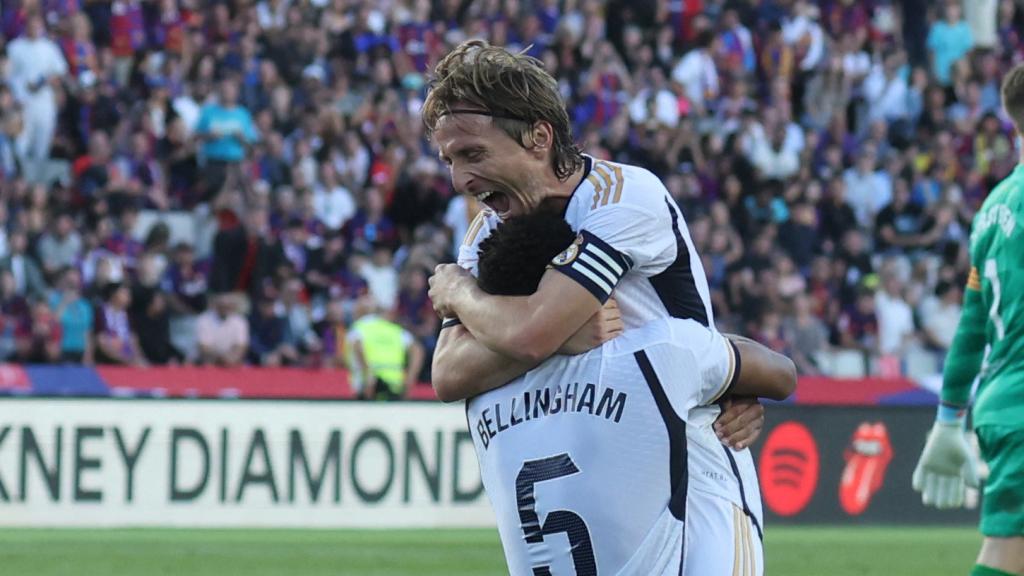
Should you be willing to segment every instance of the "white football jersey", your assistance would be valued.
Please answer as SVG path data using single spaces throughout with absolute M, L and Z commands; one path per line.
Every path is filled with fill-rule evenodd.
M 587 174 L 570 199 L 563 216 L 578 235 L 576 243 L 553 261 L 554 268 L 576 280 L 603 303 L 614 291 L 627 331 L 655 319 L 669 317 L 694 320 L 705 326 L 714 327 L 713 315 L 706 276 L 681 212 L 668 191 L 657 176 L 640 167 L 598 160 L 585 155 Z M 483 210 L 471 224 L 459 253 L 458 263 L 475 274 L 478 258 L 478 246 L 501 221 L 491 210 Z
M 484 486 L 494 509 L 510 573 L 515 576 L 625 574 L 645 575 L 680 574 L 686 554 L 688 515 L 687 502 L 702 494 L 706 509 L 748 510 L 750 520 L 760 525 L 760 501 L 755 478 L 744 477 L 731 462 L 749 452 L 734 453 L 723 446 L 712 431 L 713 414 L 706 410 L 690 410 L 713 402 L 728 389 L 739 369 L 735 348 L 724 336 L 693 321 L 662 318 L 630 331 L 583 356 L 557 356 L 505 386 L 467 401 L 467 419 L 479 460 Z M 748 504 L 753 496 L 757 499 L 755 512 Z M 731 547 L 728 551 L 729 574 L 733 560 Z M 703 518 L 720 518 L 723 514 L 704 514 Z

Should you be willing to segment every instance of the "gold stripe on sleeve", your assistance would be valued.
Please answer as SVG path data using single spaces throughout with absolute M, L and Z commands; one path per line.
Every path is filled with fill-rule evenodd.
M 594 171 L 598 173 L 604 181 L 605 185 L 601 202 L 602 206 L 607 205 L 609 200 L 613 183 L 609 171 L 601 161 L 594 165 Z
M 602 185 L 597 178 L 593 172 L 587 176 L 587 180 L 591 183 L 594 188 L 593 202 L 590 210 L 596 209 L 598 205 L 601 197 Z
M 463 243 L 464 246 L 470 246 L 484 224 L 485 220 L 485 211 L 481 209 L 471 223 L 464 238 Z
M 624 182 L 624 176 L 621 167 L 617 165 L 613 166 L 616 182 L 616 187 L 615 194 L 612 200 L 612 203 L 617 203 L 620 201 L 623 190 Z

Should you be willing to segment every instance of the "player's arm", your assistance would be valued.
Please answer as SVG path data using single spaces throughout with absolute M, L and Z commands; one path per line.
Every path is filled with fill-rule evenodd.
M 726 334 L 731 346 L 735 349 L 736 359 L 735 378 L 724 395 L 745 396 L 754 396 L 776 400 L 785 400 L 794 392 L 797 382 L 797 373 L 795 365 L 791 359 L 745 337 Z
M 446 316 L 459 318 L 478 343 L 523 365 L 534 366 L 554 354 L 591 318 L 600 311 L 604 303 L 576 280 L 558 271 L 550 270 L 543 277 L 537 291 L 529 296 L 517 297 L 489 295 L 478 287 L 474 278 L 465 270 L 455 265 L 440 265 L 431 280 L 430 296 L 435 306 Z M 610 295 L 610 288 L 604 298 Z
M 978 486 L 977 467 L 965 433 L 966 414 L 971 387 L 982 365 L 986 344 L 985 327 L 987 322 L 978 270 L 972 266 L 965 292 L 961 318 L 949 352 L 944 370 L 940 404 L 935 421 L 912 476 L 912 487 L 922 494 L 922 503 L 943 509 L 960 507 L 964 500 L 965 486 Z
M 462 324 L 452 324 L 450 320 L 441 331 L 433 357 L 431 377 L 435 392 L 438 398 L 445 402 L 452 402 L 469 398 L 499 387 L 527 372 L 533 365 L 526 362 L 521 362 L 496 352 L 481 343 Z
M 526 297 L 492 296 L 479 289 L 469 274 L 453 266 L 440 266 L 431 280 L 430 297 L 436 309 L 450 317 L 458 317 L 478 341 L 493 350 L 523 362 L 536 364 L 554 354 L 608 301 L 614 288 L 627 272 L 649 265 L 666 265 L 675 257 L 676 237 L 672 232 L 677 215 L 659 194 L 625 190 L 619 203 L 615 201 L 590 211 L 580 225 L 577 241 L 553 262 L 534 294 Z
M 980 371 L 986 344 L 985 328 L 987 321 L 987 314 L 984 307 L 978 270 L 972 267 L 965 291 L 961 318 L 947 357 L 944 369 L 941 399 L 943 404 L 957 410 L 964 410 L 969 402 L 969 396 L 974 379 Z

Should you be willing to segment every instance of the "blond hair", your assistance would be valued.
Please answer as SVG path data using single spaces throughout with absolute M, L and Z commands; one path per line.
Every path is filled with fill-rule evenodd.
M 531 129 L 541 120 L 551 125 L 554 136 L 551 161 L 555 175 L 561 180 L 565 180 L 583 165 L 582 152 L 573 140 L 568 114 L 559 92 L 557 81 L 545 71 L 540 61 L 523 53 L 513 53 L 482 40 L 469 40 L 462 43 L 440 61 L 435 69 L 428 94 L 422 108 L 422 117 L 428 133 L 433 131 L 441 117 L 453 113 L 475 111 L 491 116 L 496 126 L 526 149 L 531 143 Z

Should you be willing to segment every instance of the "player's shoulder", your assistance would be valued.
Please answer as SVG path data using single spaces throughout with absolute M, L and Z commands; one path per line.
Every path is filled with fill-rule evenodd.
M 637 166 L 604 160 L 592 159 L 590 170 L 581 186 L 573 197 L 574 215 L 580 220 L 591 214 L 620 212 L 625 213 L 636 212 L 659 213 L 665 211 L 666 201 L 669 197 L 666 187 L 658 177 L 647 169 Z
M 1024 165 L 1019 165 L 1014 171 L 992 189 L 975 216 L 971 238 L 972 249 L 982 246 L 986 246 L 1000 234 L 1007 238 L 1011 237 L 1018 228 L 1024 224 Z
M 463 239 L 463 246 L 472 246 L 479 243 L 480 240 L 487 237 L 497 226 L 500 222 L 496 214 L 490 209 L 485 208 L 480 210 L 471 222 Z
M 671 319 L 666 317 L 652 320 L 636 328 L 625 331 L 622 335 L 604 344 L 604 356 L 611 357 L 633 354 L 639 351 L 672 346 L 675 339 L 675 335 L 671 323 Z

